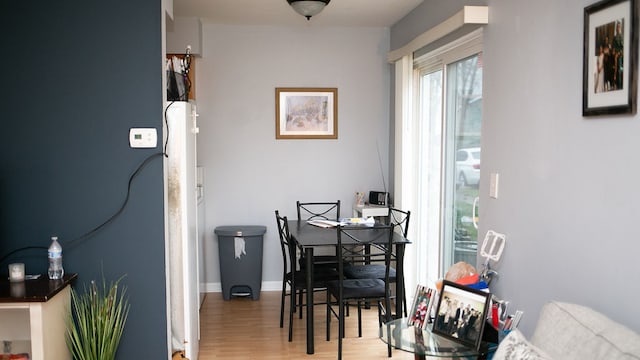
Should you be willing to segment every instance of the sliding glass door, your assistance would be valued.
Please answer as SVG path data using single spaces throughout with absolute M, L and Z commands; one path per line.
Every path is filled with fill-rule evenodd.
M 444 160 L 445 176 L 445 185 L 443 189 L 445 197 L 443 239 L 443 270 L 447 269 L 455 262 L 464 261 L 476 266 L 477 243 L 478 237 L 477 231 L 478 189 L 480 174 L 482 103 L 482 78 L 481 53 L 460 61 L 447 65 L 447 106 L 444 121 L 447 128 L 445 145 L 446 149 Z
M 426 279 L 417 279 L 423 283 L 432 281 L 443 276 L 447 269 L 455 262 L 464 261 L 477 267 L 476 260 L 478 236 L 477 230 L 478 212 L 478 188 L 480 177 L 481 134 L 482 112 L 482 58 L 480 36 L 459 46 L 453 46 L 446 50 L 418 58 L 414 61 L 416 90 L 416 133 L 414 151 L 417 160 L 416 175 L 417 179 L 416 192 L 418 210 L 421 215 L 418 221 L 418 238 L 425 239 L 417 247 L 418 257 L 427 261 L 417 263 L 418 274 L 428 274 Z

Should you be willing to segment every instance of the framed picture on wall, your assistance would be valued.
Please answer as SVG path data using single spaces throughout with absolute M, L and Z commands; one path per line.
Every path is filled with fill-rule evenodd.
M 583 116 L 614 114 L 636 114 L 637 93 L 638 19 L 638 11 L 635 0 L 604 0 L 588 6 L 584 10 L 583 76 Z
M 276 139 L 337 139 L 338 134 L 337 109 L 337 88 L 276 88 Z

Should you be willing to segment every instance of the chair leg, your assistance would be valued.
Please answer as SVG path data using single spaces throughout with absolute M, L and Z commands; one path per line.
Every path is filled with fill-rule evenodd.
M 292 343 L 292 337 L 293 329 L 292 331 L 293 317 L 293 313 L 296 307 L 296 291 L 292 289 L 290 293 L 290 298 L 289 319 L 289 326 L 288 341 Z
M 281 307 L 280 316 L 280 328 L 283 328 L 284 316 L 285 297 L 286 295 L 286 283 L 287 282 L 283 281 L 283 284 L 281 296 Z
M 303 317 L 303 311 L 302 307 L 303 301 L 303 292 L 302 289 L 299 293 L 299 296 L 298 303 L 300 307 L 299 315 L 299 319 L 302 319 Z
M 402 292 L 403 290 L 403 301 L 404 313 L 404 317 L 408 317 L 407 308 L 407 300 L 405 288 L 403 286 Z
M 390 299 L 388 297 L 384 299 L 384 305 L 387 309 L 384 314 L 384 324 L 386 325 L 387 329 L 387 341 L 388 357 L 392 357 L 391 340 L 391 330 L 390 321 L 393 319 L 392 314 L 390 309 L 391 305 Z M 379 316 L 380 319 L 383 319 L 382 316 Z
M 391 338 L 391 329 L 389 320 L 386 324 L 387 330 L 387 344 L 388 356 L 389 358 L 392 357 Z M 418 356 L 419 355 L 416 355 L 416 359 Z
M 331 315 L 331 302 L 330 304 L 331 296 L 330 294 L 327 290 L 326 310 L 326 341 L 330 341 L 330 335 Z
M 362 337 L 362 317 L 361 304 L 359 300 L 358 303 L 358 308 L 357 306 L 358 314 L 358 337 Z
M 339 300 L 338 302 L 339 310 L 339 317 L 338 315 L 339 324 L 338 329 L 339 327 L 338 346 L 338 360 L 342 360 L 342 341 L 345 335 L 345 321 L 344 316 L 345 310 L 344 309 L 345 304 L 344 302 Z

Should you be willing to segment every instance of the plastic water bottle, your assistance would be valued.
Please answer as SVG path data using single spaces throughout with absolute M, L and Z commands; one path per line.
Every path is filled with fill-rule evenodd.
M 48 250 L 48 258 L 49 262 L 48 275 L 49 279 L 55 280 L 63 278 L 64 272 L 62 262 L 62 248 L 58 241 L 58 237 L 54 236 L 51 238 L 52 242 Z

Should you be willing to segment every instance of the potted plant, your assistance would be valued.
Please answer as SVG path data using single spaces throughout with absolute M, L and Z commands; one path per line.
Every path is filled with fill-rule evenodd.
M 72 289 L 71 294 L 71 310 L 68 318 L 67 331 L 67 345 L 74 360 L 114 360 L 127 318 L 130 306 L 126 294 L 126 288 L 119 285 L 121 278 L 108 285 L 103 277 L 101 286 L 97 285 L 95 281 L 91 281 L 90 287 L 81 294 Z

